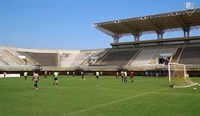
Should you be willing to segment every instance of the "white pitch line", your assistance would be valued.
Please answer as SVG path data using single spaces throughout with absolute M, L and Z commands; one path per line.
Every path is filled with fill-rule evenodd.
M 143 93 L 144 94 L 140 94 L 133 96 L 122 99 L 117 100 L 115 101 L 109 102 L 102 104 L 92 107 L 88 108 L 73 112 L 67 114 L 67 115 L 71 115 L 80 113 L 90 110 L 104 106 L 116 103 L 127 100 L 138 97 L 149 94 L 154 93 L 158 91 L 164 90 L 169 88 L 163 88 L 165 89 L 160 89 L 155 91 Z

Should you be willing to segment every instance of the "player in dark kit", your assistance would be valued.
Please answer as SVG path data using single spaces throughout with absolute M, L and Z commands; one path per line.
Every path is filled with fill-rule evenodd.
M 44 79 L 47 79 L 47 74 L 48 74 L 46 70 L 44 73 Z
M 83 81 L 84 80 L 85 82 L 85 73 L 83 72 L 81 72 L 81 81 Z
M 124 77 L 124 71 L 122 69 L 121 73 L 121 77 L 123 83 Z
M 131 83 L 134 82 L 133 78 L 134 74 L 133 70 L 131 70 L 130 75 Z

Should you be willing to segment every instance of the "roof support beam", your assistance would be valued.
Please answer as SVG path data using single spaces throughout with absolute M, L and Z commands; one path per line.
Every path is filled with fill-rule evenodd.
M 134 32 L 123 24 L 119 22 L 115 24 L 117 24 L 117 25 L 126 31 L 132 34 L 134 34 Z
M 163 39 L 164 30 L 162 29 L 157 28 L 156 26 L 151 23 L 148 19 L 143 19 L 144 22 L 157 33 L 157 39 Z
M 177 15 L 176 18 L 180 24 L 181 24 L 183 29 L 187 29 L 189 27 L 187 26 L 186 25 L 181 18 Z
M 185 30 L 183 27 L 184 37 L 189 37 L 190 35 L 190 28 L 186 28 Z
M 157 39 L 163 39 L 163 34 L 165 33 L 164 30 L 160 30 L 156 31 L 157 35 Z
M 113 35 L 112 37 L 114 41 L 112 42 L 116 43 L 119 43 L 119 39 L 122 37 L 119 35 Z
M 186 25 L 182 19 L 177 15 L 176 18 L 181 25 L 184 33 L 184 37 L 189 37 L 190 35 L 190 27 Z
M 143 19 L 144 22 L 151 28 L 156 31 L 156 32 L 160 30 L 159 28 L 158 28 L 154 25 L 147 19 Z
M 119 22 L 116 22 L 116 24 L 126 31 L 130 33 L 134 36 L 134 41 L 139 41 L 139 39 L 142 34 L 138 31 L 134 31 L 130 29 L 123 24 Z
M 138 34 L 134 34 L 134 41 L 139 41 L 140 37 L 142 34 L 140 33 L 136 33 Z

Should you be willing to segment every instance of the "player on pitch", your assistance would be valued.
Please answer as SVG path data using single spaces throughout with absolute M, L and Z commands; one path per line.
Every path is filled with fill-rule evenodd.
M 39 80 L 39 74 L 38 73 L 34 73 L 32 80 L 32 83 L 34 80 L 34 87 L 33 87 L 36 91 L 38 88 L 38 84 L 37 84 Z
M 116 78 L 119 78 L 119 72 L 116 72 Z
M 46 70 L 44 73 L 44 78 L 46 81 L 48 73 Z
M 54 80 L 53 85 L 58 85 L 58 74 L 59 74 L 56 70 L 54 73 Z
M 28 72 L 24 72 L 24 81 L 28 80 L 27 79 L 27 76 Z
M 130 75 L 131 83 L 135 81 L 133 79 L 134 73 L 134 72 L 135 71 L 131 70 Z
M 122 83 L 124 80 L 124 71 L 122 69 L 121 74 Z
M 127 83 L 127 73 L 128 72 L 124 71 L 124 76 L 123 80 L 124 78 L 124 83 Z
M 83 72 L 81 72 L 81 81 L 85 81 L 85 73 Z
M 99 80 L 99 73 L 100 72 L 96 71 L 96 79 Z

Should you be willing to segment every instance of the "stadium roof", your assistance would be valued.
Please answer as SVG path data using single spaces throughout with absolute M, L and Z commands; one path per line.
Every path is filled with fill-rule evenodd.
M 143 34 L 157 33 L 161 31 L 167 32 L 172 31 L 183 31 L 183 29 L 188 29 L 190 30 L 195 29 L 199 29 L 200 27 L 200 8 L 198 8 L 190 12 L 190 15 L 186 10 L 180 11 L 171 12 L 167 13 L 152 15 L 139 17 L 124 19 L 115 20 L 106 22 L 94 23 L 94 27 L 108 35 L 113 36 L 111 37 L 118 35 L 116 36 L 123 37 L 121 36 L 137 35 L 138 33 Z

